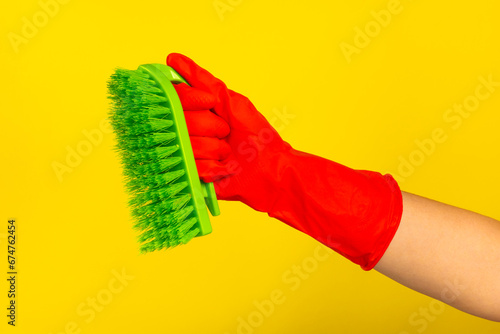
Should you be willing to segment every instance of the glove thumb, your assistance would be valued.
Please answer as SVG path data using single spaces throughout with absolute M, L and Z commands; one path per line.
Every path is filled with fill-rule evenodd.
M 167 58 L 167 65 L 173 68 L 193 87 L 207 91 L 214 94 L 218 91 L 218 88 L 225 88 L 225 84 L 220 80 L 216 78 L 209 72 L 198 65 L 188 57 L 178 53 L 170 53 Z

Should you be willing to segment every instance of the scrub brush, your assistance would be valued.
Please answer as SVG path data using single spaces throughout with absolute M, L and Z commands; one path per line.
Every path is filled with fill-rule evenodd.
M 134 221 L 134 226 L 140 233 L 138 237 L 141 254 L 188 243 L 193 237 L 206 235 L 212 231 L 206 206 L 214 217 L 220 214 L 213 184 L 200 181 L 197 171 L 181 103 L 172 83 L 187 83 L 175 70 L 163 64 L 147 64 L 139 66 L 137 70 L 116 69 L 108 81 L 109 97 L 112 101 L 109 118 L 116 136 L 116 148 L 121 158 L 127 188 L 130 194 L 129 204 Z

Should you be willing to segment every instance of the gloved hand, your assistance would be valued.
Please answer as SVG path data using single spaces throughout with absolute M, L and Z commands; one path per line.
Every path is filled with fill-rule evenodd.
M 259 211 L 264 212 L 311 236 L 367 270 L 372 269 L 383 255 L 398 228 L 402 212 L 402 195 L 396 182 L 391 176 L 369 171 L 354 170 L 323 158 L 295 150 L 285 142 L 247 98 L 227 88 L 224 83 L 183 55 L 173 53 L 168 56 L 167 64 L 175 69 L 192 87 L 182 84 L 176 86 L 185 114 L 192 145 L 200 177 L 207 182 L 213 181 L 218 198 L 224 200 L 238 200 Z

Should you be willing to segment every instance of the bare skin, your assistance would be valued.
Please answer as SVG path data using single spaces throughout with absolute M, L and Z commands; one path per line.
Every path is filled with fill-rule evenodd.
M 375 268 L 379 272 L 396 281 L 412 289 L 444 302 L 462 311 L 487 319 L 500 322 L 500 222 L 482 215 L 411 194 L 403 192 L 403 214 L 400 226 L 393 240 L 384 255 Z

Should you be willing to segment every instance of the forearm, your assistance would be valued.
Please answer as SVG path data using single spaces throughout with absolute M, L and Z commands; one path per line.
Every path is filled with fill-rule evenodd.
M 482 215 L 403 192 L 403 216 L 398 230 L 386 252 L 375 268 L 379 272 L 412 289 L 437 299 L 466 312 L 491 320 L 500 321 L 500 222 Z

